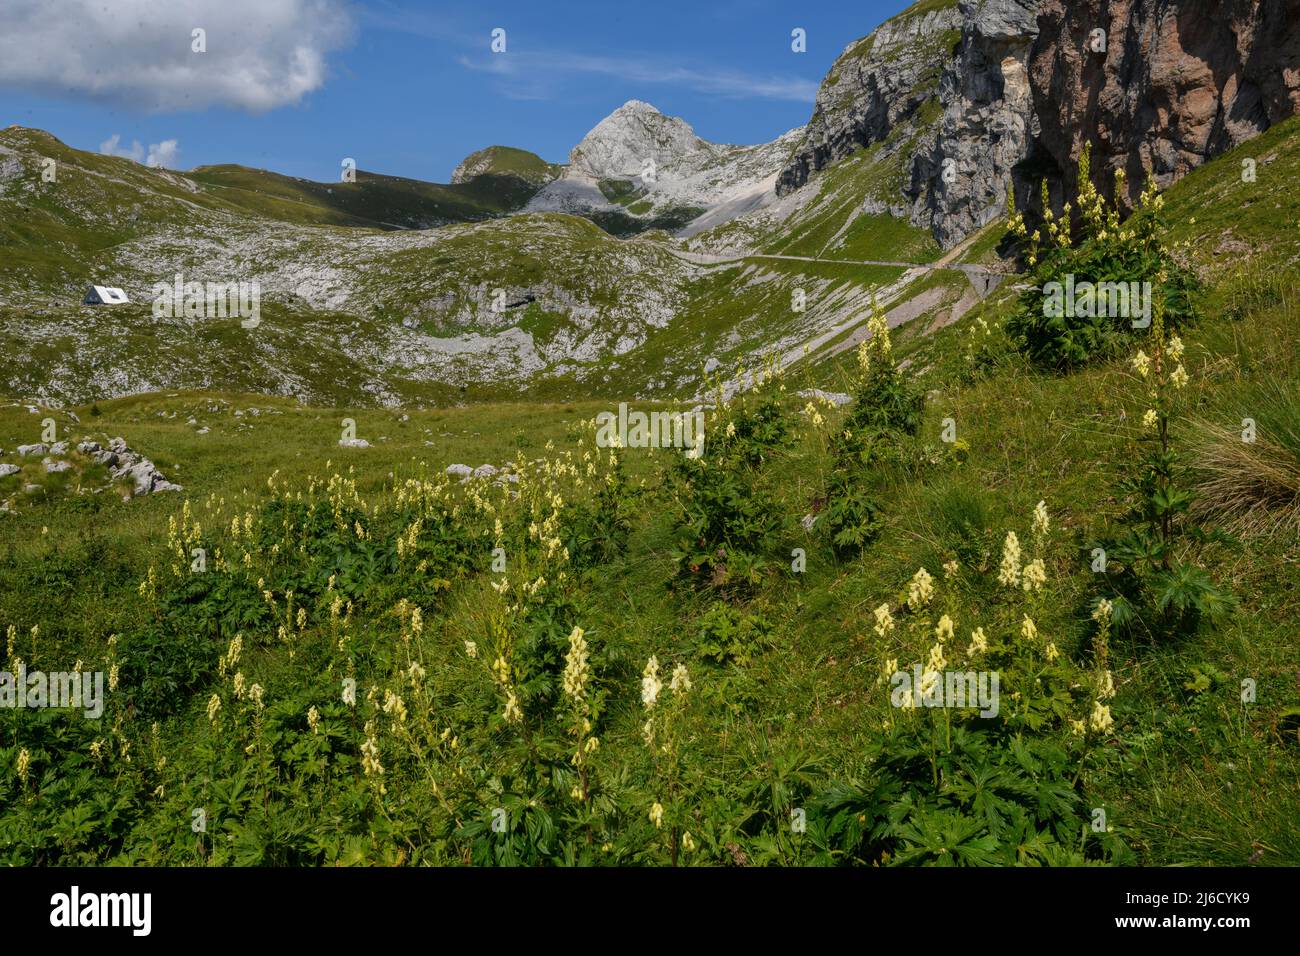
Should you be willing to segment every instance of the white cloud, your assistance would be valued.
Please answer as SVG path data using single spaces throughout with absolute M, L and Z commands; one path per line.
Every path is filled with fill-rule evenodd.
M 699 69 L 664 60 L 634 56 L 598 56 L 544 52 L 488 54 L 473 58 L 462 56 L 457 61 L 468 69 L 495 74 L 507 82 L 506 93 L 521 98 L 543 98 L 558 79 L 583 75 L 606 76 L 636 85 L 659 84 L 678 86 L 725 98 L 756 98 L 813 103 L 818 89 L 817 81 L 792 76 L 764 75 L 730 69 Z
M 144 158 L 144 150 L 138 140 L 133 141 L 129 149 L 120 146 L 121 134 L 114 133 L 111 137 L 100 145 L 100 154 L 130 159 L 140 163 Z
M 170 139 L 149 146 L 146 165 L 150 167 L 158 167 L 171 169 L 176 167 L 179 150 L 177 139 Z
M 138 163 L 143 162 L 149 167 L 176 168 L 179 151 L 178 139 L 170 139 L 148 146 L 147 152 L 138 140 L 133 140 L 129 148 L 122 146 L 120 134 L 115 133 L 100 145 L 100 154 L 130 159 Z
M 62 0 L 57 6 L 45 0 L 4 0 L 3 26 L 0 30 L 0 87 L 20 88 L 48 94 L 85 96 L 146 111 L 171 111 L 223 106 L 260 112 L 297 102 L 324 84 L 327 71 L 326 56 L 350 40 L 354 26 L 343 0 L 112 0 Z M 194 29 L 206 32 L 206 53 L 192 51 Z

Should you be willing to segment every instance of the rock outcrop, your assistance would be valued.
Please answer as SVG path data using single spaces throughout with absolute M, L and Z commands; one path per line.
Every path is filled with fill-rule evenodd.
M 108 468 L 110 475 L 114 480 L 132 482 L 134 495 L 183 490 L 182 486 L 169 482 L 149 459 L 130 449 L 121 437 L 110 439 L 107 449 L 93 441 L 84 441 L 78 444 L 77 450 L 95 462 Z
M 1037 129 L 1028 75 L 1028 62 L 1038 30 L 1037 15 L 1040 0 L 962 0 L 959 6 L 962 15 L 961 40 L 955 57 L 943 72 L 938 95 L 944 108 L 938 131 L 929 149 L 916 151 L 907 194 L 914 200 L 910 221 L 929 228 L 945 249 L 1005 213 L 1005 199 L 1014 168 L 1026 158 Z
M 886 139 L 899 125 L 913 118 L 938 93 L 941 74 L 960 38 L 962 13 L 956 4 L 915 14 L 908 10 L 883 24 L 869 36 L 848 45 L 823 80 L 818 92 L 814 112 L 801 141 L 778 176 L 777 193 L 782 196 L 804 185 L 814 173 L 844 158 L 857 149 Z
M 930 230 L 945 249 L 1004 213 L 1007 188 L 1014 187 L 1021 208 L 1035 209 L 1041 178 L 1048 178 L 1054 196 L 1074 193 L 1076 163 L 1084 142 L 1093 142 L 1097 185 L 1109 188 L 1115 168 L 1125 167 L 1131 199 L 1151 172 L 1162 186 L 1300 110 L 1300 1 L 1282 0 L 963 0 L 945 8 L 926 3 L 900 14 L 845 50 L 824 80 L 805 136 L 778 178 L 778 194 L 795 190 L 817 172 L 862 147 L 883 141 L 902 155 L 908 173 L 901 197 L 883 196 L 868 211 L 890 211 Z
M 1300 110 L 1300 2 L 1286 0 L 1042 0 L 1039 18 L 1039 35 L 1032 52 L 1029 75 L 1034 108 L 1041 127 L 1036 141 L 1047 175 L 1069 194 L 1075 189 L 1076 162 L 1084 142 L 1092 142 L 1098 185 L 1109 186 L 1114 169 L 1124 167 L 1133 198 L 1149 171 L 1162 186 Z M 1037 183 L 1026 182 L 1020 185 L 1028 199 Z

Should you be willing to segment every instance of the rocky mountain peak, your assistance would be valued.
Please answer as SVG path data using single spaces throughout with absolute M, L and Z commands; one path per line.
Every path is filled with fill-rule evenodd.
M 685 120 L 663 114 L 653 106 L 640 100 L 630 100 L 598 123 L 570 153 L 570 164 L 573 169 L 599 179 L 636 179 L 652 164 L 656 171 L 693 167 L 716 156 L 716 148 L 699 137 Z

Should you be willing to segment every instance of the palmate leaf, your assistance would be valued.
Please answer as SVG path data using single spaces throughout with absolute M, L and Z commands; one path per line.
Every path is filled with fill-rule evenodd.
M 1010 770 L 987 764 L 979 764 L 954 776 L 950 784 L 950 793 L 976 817 L 983 820 L 991 834 L 1002 837 L 1009 818 L 1017 814 L 1019 810 L 1014 801 L 1018 798 L 1023 799 L 1034 793 L 1033 782 Z
M 1194 613 L 1205 615 L 1213 619 L 1218 618 L 1231 609 L 1234 603 L 1230 596 L 1216 585 L 1204 571 L 1189 563 L 1177 561 L 1169 571 L 1161 571 L 1153 576 L 1153 586 L 1160 611 L 1173 610 L 1181 614 Z
M 900 846 L 892 861 L 897 865 L 924 863 L 943 866 L 970 865 L 998 865 L 999 840 L 988 832 L 983 821 L 962 815 L 955 811 L 944 809 L 915 815 L 897 830 Z

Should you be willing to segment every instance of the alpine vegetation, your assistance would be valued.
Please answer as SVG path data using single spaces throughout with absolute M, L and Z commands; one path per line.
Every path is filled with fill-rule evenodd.
M 620 401 L 617 414 L 607 411 L 600 412 L 595 419 L 596 426 L 595 443 L 599 448 L 669 448 L 686 449 L 689 457 L 697 458 L 703 453 L 705 430 L 704 413 L 698 410 L 686 413 L 658 411 L 649 412 L 629 411 L 627 403 Z
M 923 670 L 921 663 L 913 665 L 912 672 L 896 671 L 890 678 L 892 707 L 940 707 L 956 709 L 978 708 L 981 717 L 989 718 L 998 716 L 999 673 L 995 671 L 943 671 Z
M 177 273 L 172 283 L 159 282 L 153 286 L 152 315 L 156 318 L 241 318 L 244 328 L 256 328 L 261 322 L 261 287 L 257 280 L 239 280 L 228 282 L 186 282 L 182 273 Z
M 98 720 L 104 712 L 104 672 L 88 672 L 80 670 L 59 672 L 28 671 L 23 661 L 19 660 L 15 664 L 15 671 L 0 671 L 0 708 L 34 708 L 81 709 L 87 719 Z
M 0 867 L 770 867 L 1259 867 L 1300 865 L 1300 687 L 1296 686 L 1295 596 L 1300 593 L 1300 190 L 1300 25 L 1279 2 L 926 0 L 839 37 L 851 5 L 799 26 L 769 3 L 745 30 L 676 31 L 671 70 L 633 50 L 613 17 L 560 18 L 603 56 L 572 59 L 543 53 L 555 17 L 524 16 L 502 0 L 481 37 L 415 26 L 422 55 L 456 72 L 457 95 L 430 100 L 431 124 L 415 124 L 388 82 L 411 50 L 383 16 L 361 16 L 347 71 L 312 67 L 315 86 L 356 84 L 303 110 L 266 94 L 263 116 L 137 97 L 148 124 L 219 130 L 168 152 L 204 164 L 185 171 L 140 163 L 114 143 L 89 153 L 35 128 L 0 129 Z M 73 144 L 107 136 L 102 100 L 46 101 L 66 84 L 40 64 L 113 56 L 115 75 L 149 71 L 119 30 L 49 33 L 9 17 L 4 43 L 23 47 L 24 111 Z M 149 898 L 91 892 L 82 880 L 50 901 L 53 925 L 152 928 Z M 142 35 L 164 36 L 198 86 L 234 80 L 209 70 L 248 37 L 236 16 L 210 19 L 202 53 L 142 5 Z M 649 83 L 706 128 L 735 129 L 743 144 L 714 143 L 638 98 Z M 553 100 L 571 74 L 599 78 L 610 116 Z M 805 75 L 816 51 L 840 50 L 819 86 Z M 488 127 L 513 131 L 517 146 L 474 141 Z M 234 79 L 252 89 L 275 61 Z

